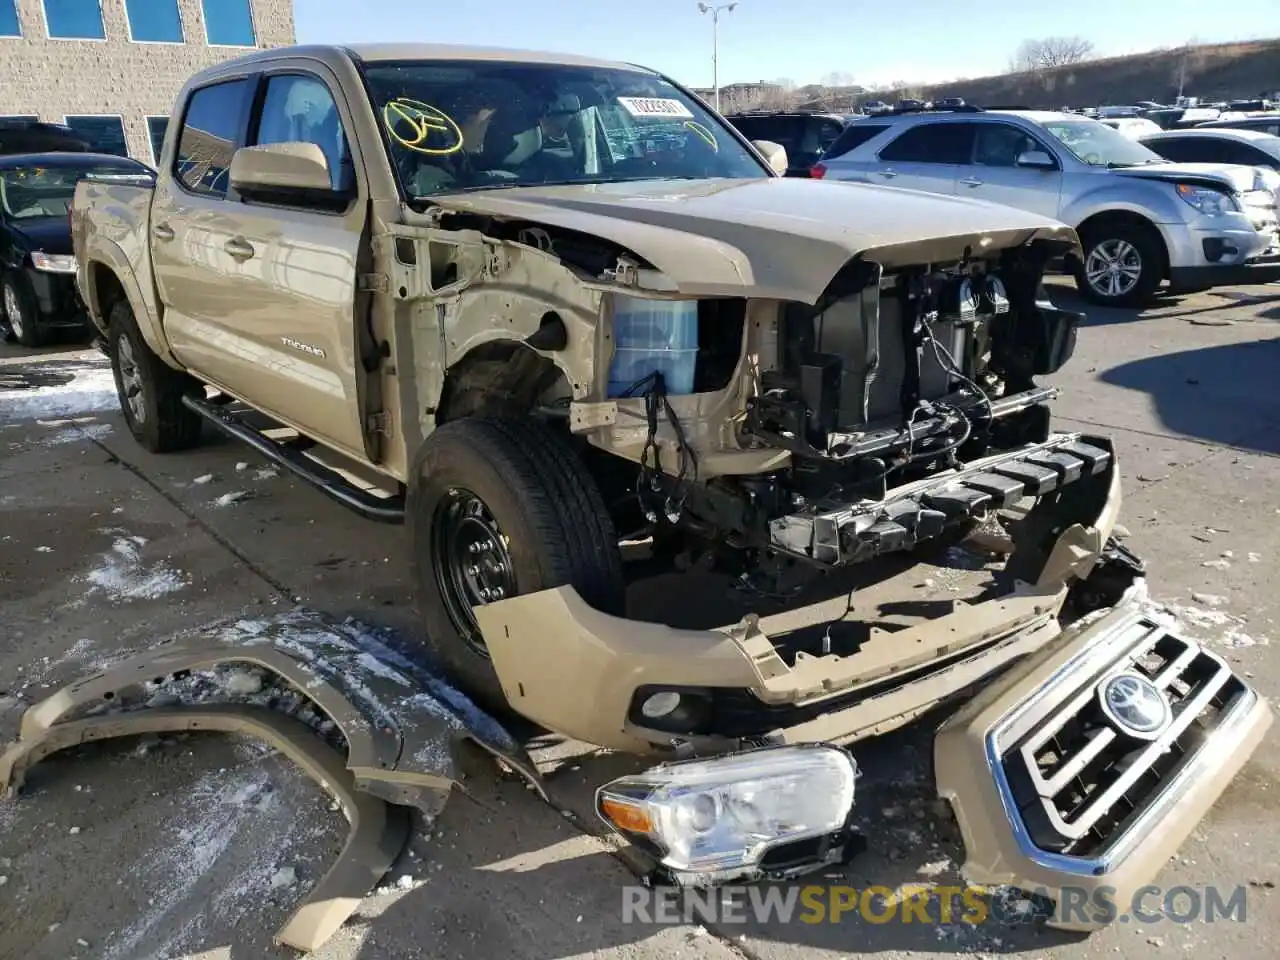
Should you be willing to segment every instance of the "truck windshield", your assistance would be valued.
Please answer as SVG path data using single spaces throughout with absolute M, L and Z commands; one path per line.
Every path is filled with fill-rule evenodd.
M 1053 120 L 1041 122 L 1043 126 L 1060 141 L 1080 160 L 1089 165 L 1117 168 L 1169 162 L 1154 152 L 1103 122 L 1090 119 L 1076 120 Z
M 96 161 L 80 164 L 63 161 L 56 164 L 23 166 L 0 167 L 0 207 L 7 218 L 15 220 L 49 217 L 65 217 L 73 199 L 77 182 L 88 175 L 135 175 L 149 173 L 148 169 L 142 164 L 126 160 L 115 163 Z
M 376 114 L 386 132 L 395 171 L 407 196 L 424 197 L 454 192 L 549 184 L 608 183 L 661 179 L 766 178 L 770 171 L 708 110 L 662 77 L 645 71 L 525 62 L 459 61 L 398 61 L 366 63 L 364 71 Z

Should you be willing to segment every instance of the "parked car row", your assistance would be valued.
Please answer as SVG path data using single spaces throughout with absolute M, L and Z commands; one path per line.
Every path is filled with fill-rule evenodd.
M 1078 230 L 1084 250 L 1082 260 L 1068 265 L 1085 297 L 1100 304 L 1138 307 L 1150 301 L 1164 281 L 1174 291 L 1190 292 L 1224 284 L 1265 282 L 1280 279 L 1280 225 L 1276 219 L 1280 176 L 1256 137 L 1219 136 L 1212 153 L 1177 163 L 1098 120 L 1061 112 L 966 109 L 961 111 L 909 113 L 852 121 L 811 171 L 813 177 L 879 184 L 998 203 L 1055 217 Z M 1179 146 L 1175 135 L 1164 135 L 1174 151 L 1184 153 L 1200 145 Z
M 81 151 L 73 146 L 70 150 L 46 153 L 19 153 L 0 157 L 0 340 L 15 340 L 27 347 L 40 347 L 61 331 L 88 333 L 93 328 L 74 284 L 76 265 L 72 250 L 69 215 L 76 184 L 86 176 L 149 173 L 148 166 L 130 159 Z M 39 142 L 48 143 L 58 140 L 59 135 L 37 130 Z

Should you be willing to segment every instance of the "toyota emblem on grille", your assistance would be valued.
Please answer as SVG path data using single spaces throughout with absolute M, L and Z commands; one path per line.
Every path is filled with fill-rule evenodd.
M 1141 739 L 1155 739 L 1168 727 L 1172 719 L 1170 704 L 1163 692 L 1147 678 L 1134 673 L 1123 673 L 1110 677 L 1099 686 L 1099 700 L 1104 713 L 1122 733 Z

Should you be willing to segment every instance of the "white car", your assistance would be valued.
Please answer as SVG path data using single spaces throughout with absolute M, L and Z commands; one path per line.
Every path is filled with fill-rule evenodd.
M 1051 216 L 1078 230 L 1084 257 L 1070 265 L 1082 294 L 1097 303 L 1137 307 L 1149 303 L 1164 280 L 1176 291 L 1201 290 L 1220 285 L 1269 282 L 1280 279 L 1280 257 L 1273 255 L 1277 242 L 1277 201 L 1254 167 L 1228 164 L 1175 164 L 1097 120 L 1058 112 L 975 110 L 963 112 L 934 112 L 869 118 L 850 125 L 810 172 L 813 177 L 872 183 L 993 202 Z

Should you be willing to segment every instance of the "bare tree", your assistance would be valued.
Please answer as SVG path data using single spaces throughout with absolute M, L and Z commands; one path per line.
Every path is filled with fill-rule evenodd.
M 1204 61 L 1201 41 L 1193 37 L 1177 51 L 1176 62 L 1172 77 L 1177 89 L 1177 97 L 1183 97 L 1186 86 L 1203 67 Z
M 1081 62 L 1093 56 L 1094 46 L 1092 42 L 1080 36 L 1054 37 L 1026 40 L 1017 48 L 1010 62 L 1010 72 L 1033 72 L 1065 66 Z
M 854 85 L 854 78 L 852 74 L 844 71 L 832 71 L 822 77 L 821 84 L 829 88 L 838 88 L 850 86 Z

